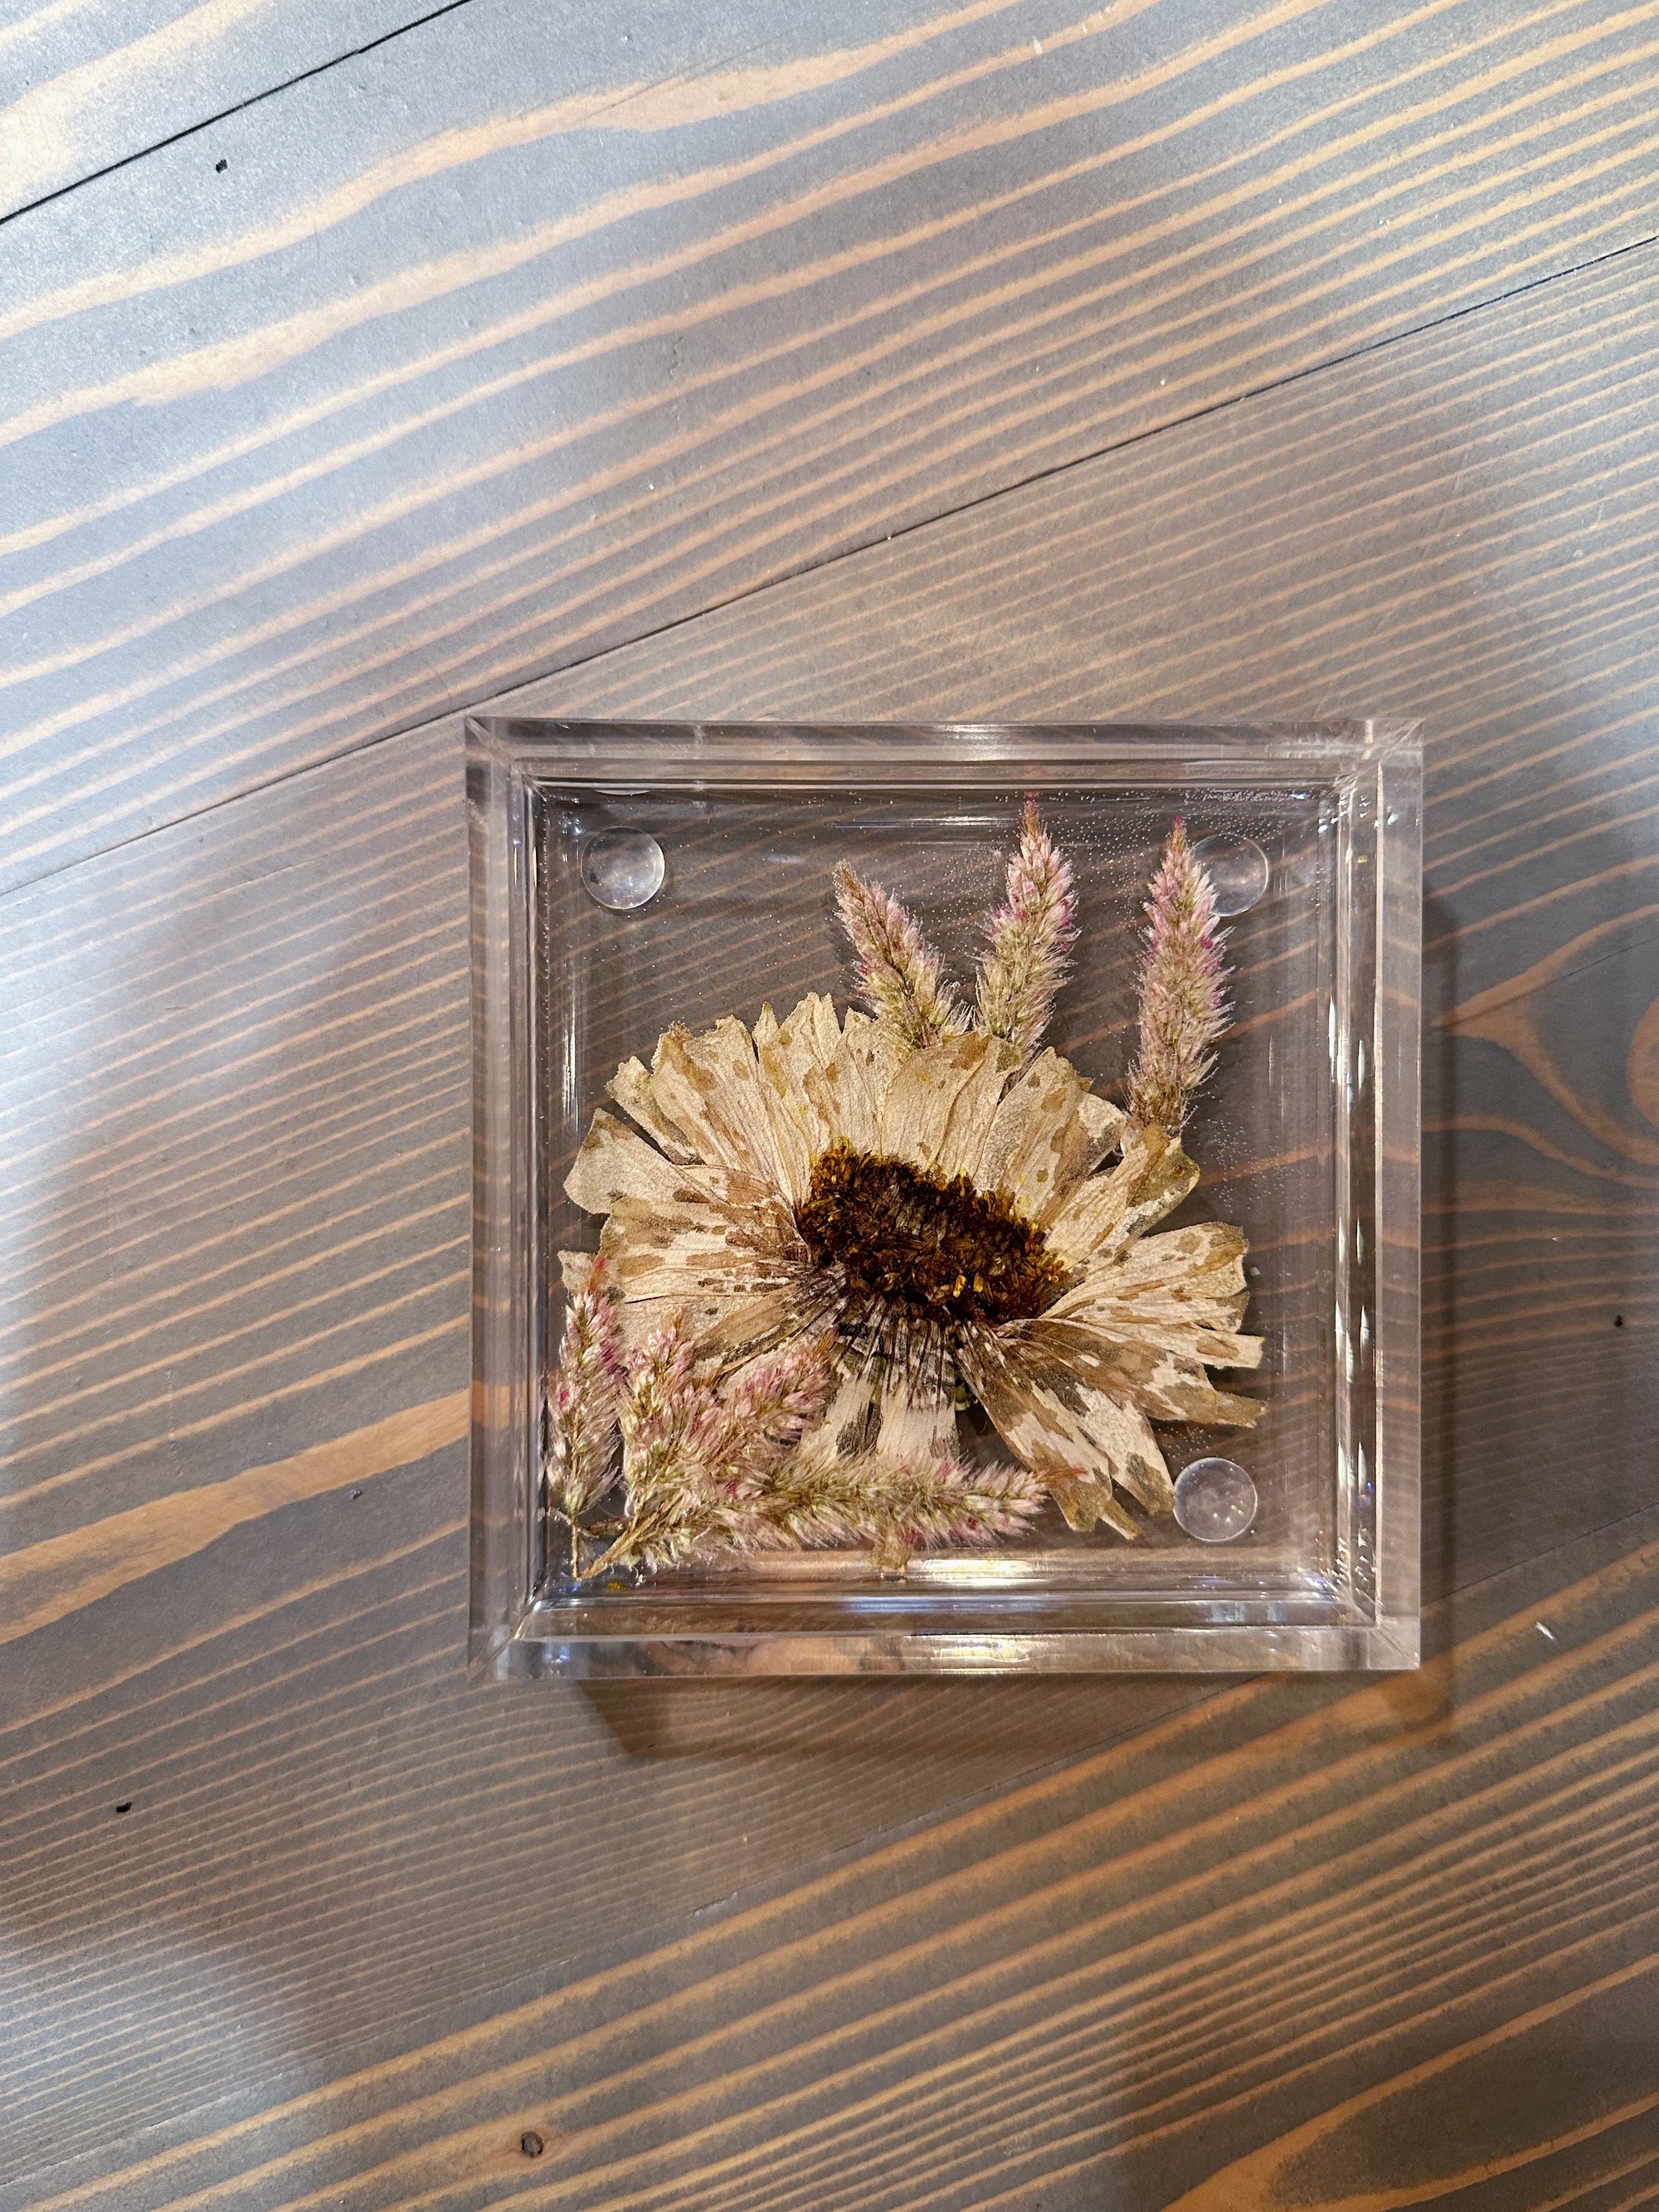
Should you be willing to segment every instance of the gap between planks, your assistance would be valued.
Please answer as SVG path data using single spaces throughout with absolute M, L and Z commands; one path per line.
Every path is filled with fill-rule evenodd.
M 1659 247 L 1659 231 L 1614 248 L 1323 359 L 1025 475 L 882 533 L 873 533 L 823 557 L 804 561 L 697 609 L 529 676 L 505 693 L 488 693 L 349 744 L 324 760 L 301 763 L 28 877 L 0 894 L 0 905 L 41 884 L 347 759 L 398 741 L 433 732 L 457 718 L 487 711 L 507 711 L 517 694 L 686 630 L 706 617 L 763 598 L 775 590 L 839 568 L 885 545 L 909 539 L 1043 483 L 1069 477 L 1096 464 L 1439 331 L 1491 313 L 1562 283 Z M 469 4 L 471 0 L 451 0 L 437 15 Z M 315 76 L 337 64 L 330 63 L 301 76 Z M 371 46 L 403 35 L 395 31 Z

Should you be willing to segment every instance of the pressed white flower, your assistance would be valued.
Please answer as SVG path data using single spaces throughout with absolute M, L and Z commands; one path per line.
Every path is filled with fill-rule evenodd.
M 605 1218 L 599 1245 L 624 1346 L 663 1361 L 667 1328 L 679 1381 L 733 1388 L 750 1363 L 789 1346 L 817 1346 L 829 1375 L 827 1402 L 775 1472 L 774 1498 L 745 1540 L 827 1541 L 839 1528 L 866 1535 L 881 1515 L 868 1501 L 912 1488 L 915 1540 L 934 1540 L 951 1516 L 928 1518 L 952 1483 L 970 1498 L 946 1541 L 1020 1525 L 1044 1487 L 1073 1527 L 1136 1533 L 1126 1501 L 1154 1513 L 1170 1507 L 1173 1492 L 1152 1420 L 1252 1423 L 1261 1407 L 1214 1387 L 1207 1369 L 1256 1365 L 1262 1341 L 1238 1332 L 1246 1301 L 1242 1233 L 1214 1223 L 1157 1230 L 1196 1182 L 1198 1170 L 1159 1126 L 1134 1128 L 1052 1048 L 1024 1066 L 1020 1046 L 981 1030 L 945 1035 L 918 1019 L 908 1033 L 811 994 L 780 1024 L 767 1006 L 752 1029 L 730 1017 L 698 1033 L 671 1027 L 647 1067 L 630 1059 L 608 1088 L 629 1121 L 599 1111 L 565 1186 L 575 1204 Z M 977 1399 L 1018 1464 L 1015 1470 L 963 1470 L 957 1456 L 958 1396 Z M 890 1550 L 906 1545 L 902 1503 L 890 1516 Z

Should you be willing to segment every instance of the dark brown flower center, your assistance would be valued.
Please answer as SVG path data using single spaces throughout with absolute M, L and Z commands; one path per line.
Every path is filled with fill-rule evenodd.
M 816 1260 L 838 1263 L 848 1279 L 848 1320 L 854 1325 L 900 1312 L 912 1323 L 996 1323 L 1036 1316 L 1053 1300 L 1066 1273 L 1040 1231 L 999 1196 L 980 1192 L 965 1174 L 945 1179 L 897 1159 L 860 1153 L 843 1140 L 830 1146 L 814 1164 L 810 1193 L 797 1212 L 798 1224 Z

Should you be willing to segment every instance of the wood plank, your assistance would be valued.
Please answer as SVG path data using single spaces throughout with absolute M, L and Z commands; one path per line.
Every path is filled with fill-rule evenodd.
M 307 72 L 328 65 L 435 12 L 429 0 L 8 0 L 0 18 L 0 220 Z
M 1174 10 L 1121 0 L 1082 18 L 1060 0 L 907 0 L 875 26 L 852 0 L 788 19 L 659 8 L 624 45 L 611 13 L 547 25 L 538 0 L 479 0 L 8 225 L 0 608 L 8 617 L 0 714 L 11 804 L 0 840 L 0 881 L 14 883 L 536 672 L 574 662 L 961 504 L 1653 234 L 1659 1 L 1534 0 L 1519 10 L 1431 0 L 1379 16 L 1359 0 L 1214 0 Z
M 1201 1690 L 1162 1683 L 1084 1701 L 1058 1681 L 956 1700 L 837 1702 L 831 1685 L 623 1698 L 481 1697 L 465 1680 L 469 1152 L 464 845 L 458 765 L 448 734 L 354 759 L 20 893 L 0 908 L 11 988 L 4 1063 L 6 1449 L 0 1516 L 0 1845 L 7 1867 L 6 1944 L 0 1947 L 0 2174 L 56 2156 L 65 2130 L 103 2145 L 319 2049 L 349 2050 L 397 2015 L 513 1980 L 532 1954 L 569 1956 L 627 1936 L 647 1893 L 653 1920 L 863 1838 L 872 1819 L 901 1825 L 1138 1727 Z M 534 1933 L 498 1911 L 501 1881 L 524 1884 Z M 586 1897 L 578 1926 L 568 1895 L 578 1866 Z M 803 1731 L 827 1761 L 802 1771 Z
M 1279 1679 L 1243 1684 L 1139 1737 L 956 1817 L 617 1951 L 585 1974 L 537 1966 L 484 2017 L 454 2008 L 425 2033 L 320 2078 L 244 2082 L 235 2097 L 113 2157 L 72 2159 L 0 2195 L 5 2212 L 337 2205 L 349 2212 L 417 2203 L 433 2212 L 524 2198 L 557 2212 L 649 2205 L 676 2212 L 964 2212 L 969 2207 L 1262 2209 L 1465 2203 L 1475 2212 L 1644 2202 L 1659 2179 L 1659 2102 L 1651 2067 L 1659 1909 L 1649 1840 L 1659 1800 L 1654 1629 L 1659 1620 L 1659 1513 L 1559 1558 L 1481 1586 L 1431 1624 L 1440 1652 L 1420 1674 L 1363 1686 Z
M 480 1696 L 460 1680 L 465 1486 L 459 1444 L 404 1462 L 465 1385 L 465 915 L 456 724 L 452 720 L 167 830 L 0 902 L 0 1144 L 11 1435 L 0 1547 L 37 1626 L 4 1647 L 8 1960 L 0 2019 L 15 2036 L 0 2172 L 45 2168 L 79 2142 L 97 2172 L 174 2140 L 182 2113 L 256 2083 L 315 2083 L 410 2021 L 486 2016 L 527 1964 L 610 1984 L 623 1952 L 672 1963 L 658 1922 L 779 1885 L 810 1860 L 1006 1790 L 1036 1766 L 1079 1762 L 1206 1693 L 1180 1684 L 783 1685 L 599 1698 Z M 1643 1504 L 1655 1437 L 1650 901 L 1656 367 L 1650 344 L 1659 255 L 1633 255 L 818 572 L 528 696 L 592 711 L 1062 714 L 1139 707 L 1415 709 L 1430 718 L 1429 1352 L 1427 1580 L 1443 1594 L 1614 1522 Z M 1158 1736 L 1146 1772 L 1201 1783 L 1210 1751 Z M 1415 1725 L 1454 1745 L 1475 1676 L 1455 1661 L 1450 1712 Z M 328 2170 L 371 2173 L 376 2139 L 329 2136 Z M 1280 2131 L 1366 2087 L 1327 2072 Z M 1258 2147 L 1231 2106 L 1211 2162 Z M 1061 2070 L 1055 2111 L 1073 2117 L 1091 2094 Z M 861 1899 L 884 1894 L 883 1859 L 854 1877 Z M 237 1484 L 215 1520 L 201 1492 Z

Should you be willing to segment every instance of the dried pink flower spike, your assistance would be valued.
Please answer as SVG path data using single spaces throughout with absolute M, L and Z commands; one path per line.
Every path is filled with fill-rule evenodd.
M 1046 1485 L 1021 1465 L 972 1468 L 951 1453 L 919 1460 L 866 1453 L 847 1459 L 786 1461 L 766 1485 L 748 1519 L 733 1528 L 731 1540 L 741 1550 L 812 1547 L 851 1541 L 869 1546 L 882 1572 L 900 1572 L 916 1549 L 985 1546 L 1000 1535 L 1019 1534 L 1046 1501 Z
M 1197 1089 L 1215 1066 L 1214 1043 L 1225 1030 L 1230 1012 L 1224 996 L 1224 933 L 1218 926 L 1212 890 L 1204 869 L 1193 857 L 1182 819 L 1176 820 L 1145 909 L 1148 922 L 1139 984 L 1139 1037 L 1138 1055 L 1129 1078 L 1128 1109 L 1132 1127 L 1159 1127 L 1170 1138 L 1179 1138 Z
M 1021 1464 L 975 1468 L 950 1453 L 930 1462 L 903 1462 L 893 1468 L 873 1519 L 877 1565 L 885 1571 L 902 1571 L 909 1553 L 917 1549 L 985 1547 L 1000 1535 L 1020 1534 L 1047 1499 L 1047 1485 Z
M 693 1372 L 694 1343 L 684 1323 L 678 1320 L 649 1336 L 631 1365 L 629 1390 L 620 1417 L 624 1443 L 625 1524 L 592 1574 L 617 1567 L 658 1567 L 685 1559 L 716 1540 L 737 1549 L 752 1548 L 768 1482 L 823 1410 L 829 1384 L 828 1348 L 821 1338 L 801 1341 L 741 1376 L 724 1394 Z
M 627 1394 L 621 1410 L 628 1515 L 631 1523 L 659 1515 L 672 1504 L 683 1464 L 689 1459 L 698 1463 L 718 1418 L 714 1392 L 693 1378 L 694 1341 L 678 1317 L 648 1335 L 630 1363 Z
M 873 1015 L 908 1049 L 963 1034 L 969 1024 L 951 985 L 940 978 L 940 962 L 908 910 L 880 885 L 865 881 L 844 861 L 833 872 L 842 922 L 858 957 L 858 988 Z
M 605 1488 L 615 1444 L 623 1379 L 617 1306 L 605 1279 L 605 1262 L 599 1257 L 568 1303 L 558 1366 L 547 1399 L 548 1477 L 550 1501 L 572 1525 L 590 1507 Z
M 721 1404 L 721 1429 L 708 1468 L 710 1480 L 734 1499 L 749 1499 L 799 1441 L 805 1429 L 822 1413 L 831 1381 L 827 1344 L 821 1337 L 796 1343 L 740 1376 Z
M 975 1026 L 983 1033 L 1007 1039 L 1028 1061 L 1042 1042 L 1058 990 L 1069 970 L 1068 951 L 1077 938 L 1073 871 L 1042 828 L 1034 800 L 1028 799 L 1024 813 L 1019 846 L 1008 865 L 1006 902 L 991 917 L 986 927 L 987 947 L 980 963 Z

